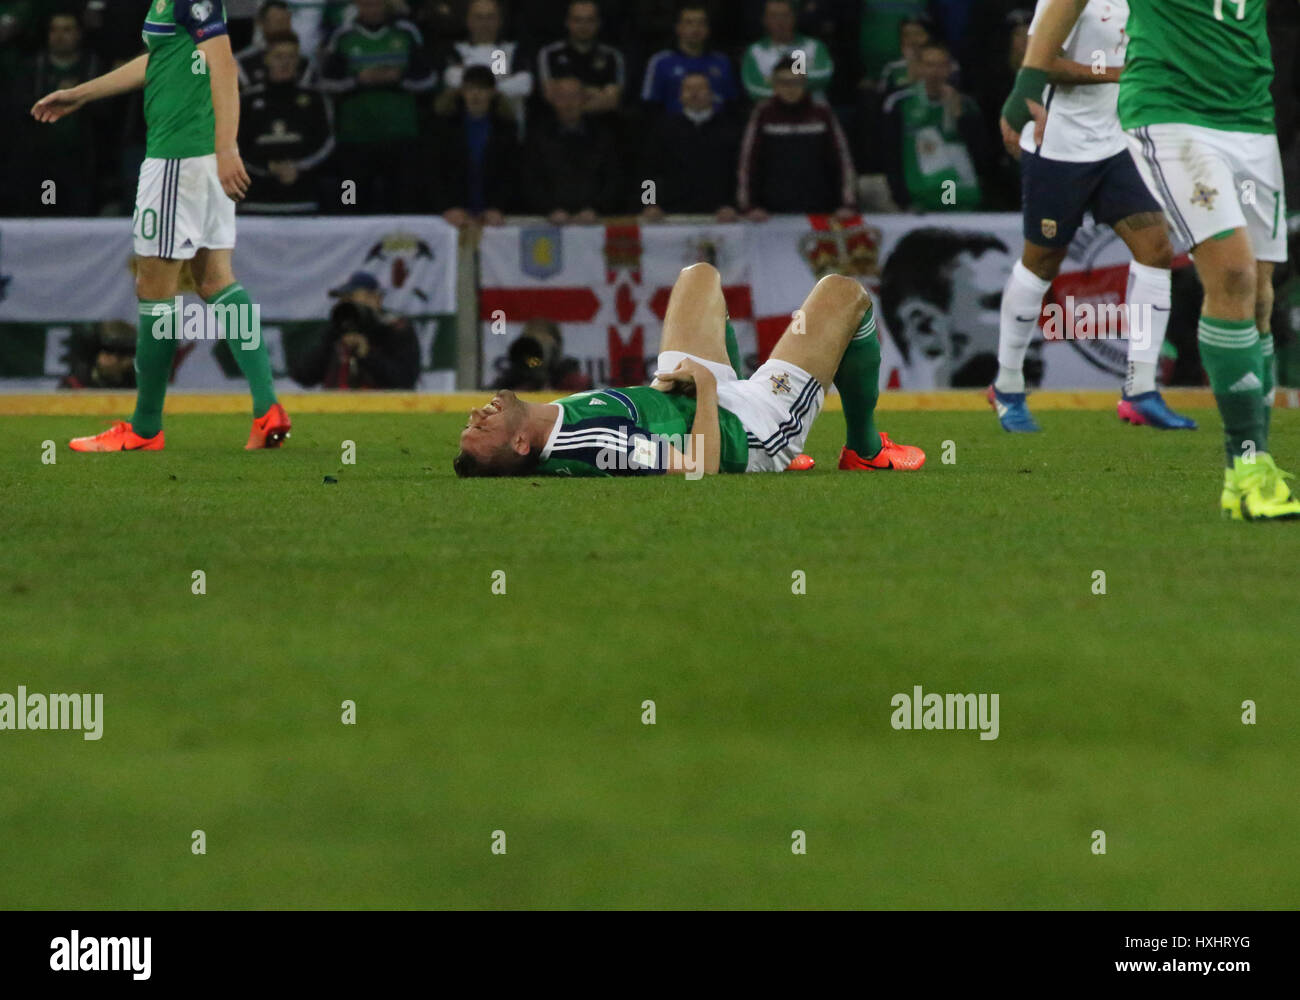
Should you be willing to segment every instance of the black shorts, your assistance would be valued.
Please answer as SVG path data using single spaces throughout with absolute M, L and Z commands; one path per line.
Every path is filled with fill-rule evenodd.
M 1081 224 L 1085 213 L 1090 210 L 1096 221 L 1113 227 L 1119 220 L 1141 213 L 1162 213 L 1162 207 L 1148 189 L 1129 151 L 1124 151 L 1102 161 L 1073 162 L 1050 159 L 1035 153 L 1024 152 L 1021 162 L 1024 226 L 1024 238 L 1039 246 L 1058 248 L 1068 246 Z

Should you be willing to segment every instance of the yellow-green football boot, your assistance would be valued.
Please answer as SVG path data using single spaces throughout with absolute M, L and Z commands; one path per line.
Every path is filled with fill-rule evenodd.
M 1279 470 L 1270 454 L 1260 452 L 1251 463 L 1240 457 L 1234 458 L 1234 467 L 1225 477 L 1225 486 L 1221 502 L 1224 510 L 1229 516 L 1250 521 L 1300 519 L 1300 500 L 1295 497 L 1286 482 L 1293 475 Z M 1233 513 L 1230 494 L 1235 491 L 1238 514 Z

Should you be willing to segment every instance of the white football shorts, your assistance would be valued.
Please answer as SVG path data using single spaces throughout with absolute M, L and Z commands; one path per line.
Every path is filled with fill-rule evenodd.
M 1177 239 L 1189 249 L 1224 231 L 1246 227 L 1257 260 L 1283 263 L 1287 258 L 1287 215 L 1281 155 L 1275 134 L 1229 132 L 1187 124 L 1157 124 L 1127 131 L 1130 150 L 1147 186 L 1162 205 Z
M 226 195 L 219 182 L 216 154 L 206 156 L 177 159 L 146 158 L 141 165 L 132 229 L 135 254 L 141 256 L 185 260 L 192 259 L 199 249 L 231 249 L 236 245 L 235 202 Z
M 709 360 L 680 351 L 664 351 L 659 354 L 657 364 L 659 371 L 672 371 L 684 359 L 689 357 L 707 367 L 717 379 L 719 405 L 737 417 L 745 430 L 749 446 L 747 472 L 782 472 L 801 453 L 812 425 L 824 402 L 825 392 L 821 384 L 802 368 L 785 361 L 768 360 L 747 379 L 739 379 L 729 365 Z

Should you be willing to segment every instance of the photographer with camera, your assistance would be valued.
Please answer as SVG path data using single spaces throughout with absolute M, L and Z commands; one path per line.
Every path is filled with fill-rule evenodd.
M 367 272 L 357 271 L 343 285 L 330 291 L 330 296 L 340 300 L 331 311 L 329 323 L 320 334 L 318 342 L 291 368 L 292 377 L 304 386 L 321 385 L 326 388 L 351 389 L 413 389 L 418 381 L 420 368 L 418 340 L 409 320 L 383 311 L 383 292 L 377 279 Z
M 563 390 L 569 392 L 579 392 L 592 388 L 591 380 L 582 372 L 580 363 L 576 359 L 564 356 L 562 336 L 557 324 L 545 320 L 535 319 L 527 322 L 519 337 L 509 345 L 507 356 L 498 363 L 499 373 L 491 388 L 525 391 Z

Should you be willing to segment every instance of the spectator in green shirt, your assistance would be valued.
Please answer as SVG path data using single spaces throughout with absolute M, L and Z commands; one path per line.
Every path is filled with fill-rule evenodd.
M 808 89 L 814 96 L 822 95 L 830 82 L 834 71 L 833 61 L 825 45 L 819 40 L 796 32 L 796 14 L 793 0 L 767 0 L 762 21 L 767 35 L 747 48 L 742 64 L 742 83 L 751 100 L 758 101 L 774 95 L 770 81 L 773 70 L 779 61 L 790 55 L 801 56 Z

